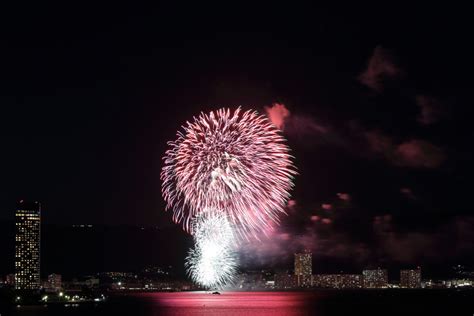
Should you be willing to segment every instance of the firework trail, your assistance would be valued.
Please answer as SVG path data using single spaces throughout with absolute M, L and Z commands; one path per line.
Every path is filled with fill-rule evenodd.
M 239 237 L 257 236 L 279 222 L 279 216 L 285 213 L 284 206 L 289 197 L 289 191 L 293 185 L 292 180 L 296 172 L 289 153 L 289 149 L 279 130 L 265 117 L 254 111 L 242 112 L 239 108 L 232 113 L 229 109 L 222 109 L 195 117 L 193 122 L 188 122 L 178 134 L 177 140 L 168 143 L 170 149 L 166 151 L 161 177 L 163 181 L 162 192 L 168 208 L 173 210 L 173 221 L 182 224 L 186 231 L 191 232 L 192 220 L 204 210 L 216 213 L 225 213 L 227 219 L 237 231 Z
M 205 287 L 209 288 L 213 287 L 220 288 L 232 281 L 236 271 L 238 262 L 236 254 L 233 249 L 234 243 L 234 232 L 229 222 L 224 215 L 218 215 L 208 212 L 198 216 L 193 222 L 193 228 L 195 247 L 189 251 L 185 264 L 188 273 L 195 282 Z

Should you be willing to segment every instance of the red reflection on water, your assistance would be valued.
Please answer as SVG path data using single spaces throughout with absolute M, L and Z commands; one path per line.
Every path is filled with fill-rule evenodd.
M 142 293 L 137 296 L 152 304 L 160 311 L 160 315 L 205 315 L 209 316 L 220 315 L 230 316 L 245 315 L 254 315 L 289 316 L 305 314 L 305 305 L 310 297 L 310 293 L 284 292 L 222 292 L 221 295 L 214 295 L 204 292 L 181 292 L 177 293 Z

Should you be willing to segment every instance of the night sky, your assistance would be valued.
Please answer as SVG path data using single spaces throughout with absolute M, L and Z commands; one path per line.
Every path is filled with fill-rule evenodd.
M 82 223 L 114 225 L 174 226 L 164 209 L 159 176 L 166 144 L 185 121 L 200 113 L 223 107 L 253 109 L 278 119 L 295 157 L 299 173 L 288 210 L 289 216 L 269 240 L 245 249 L 244 261 L 265 263 L 303 248 L 311 248 L 320 262 L 334 262 L 344 268 L 349 262 L 361 265 L 474 263 L 474 225 L 472 195 L 473 168 L 472 91 L 473 57 L 470 9 L 423 6 L 331 7 L 322 5 L 280 6 L 273 4 L 238 7 L 234 4 L 208 5 L 198 2 L 191 6 L 119 7 L 115 5 L 91 7 L 40 4 L 30 7 L 1 9 L 0 64 L 0 147 L 0 220 L 12 220 L 18 199 L 41 200 L 44 223 L 66 225 Z

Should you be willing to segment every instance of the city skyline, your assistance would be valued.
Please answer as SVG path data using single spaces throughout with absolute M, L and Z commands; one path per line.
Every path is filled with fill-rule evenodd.
M 39 202 L 29 203 L 21 200 L 16 211 L 15 234 L 15 273 L 6 276 L 5 282 L 9 284 L 14 284 L 16 289 L 36 289 L 40 288 L 42 283 L 40 279 L 41 235 L 40 237 L 41 225 L 41 205 Z M 313 274 L 313 266 L 312 253 L 305 249 L 303 252 L 294 254 L 293 265 L 294 281 L 290 280 L 282 281 L 283 283 L 288 282 L 298 287 L 311 287 L 315 284 L 323 284 L 350 283 L 356 283 L 361 282 L 361 287 L 368 288 L 383 288 L 387 286 L 388 282 L 388 275 L 387 270 L 379 267 L 375 270 L 364 269 L 361 274 L 340 273 L 338 274 Z M 421 281 L 421 267 L 419 266 L 415 269 L 399 269 L 399 281 L 400 287 L 409 288 L 418 288 Z M 61 283 L 61 274 L 52 273 L 48 275 L 47 283 L 54 287 L 57 282 Z M 95 226 L 87 224 L 80 224 L 78 225 L 72 225 L 72 228 L 90 229 Z M 455 269 L 457 274 L 466 269 L 459 264 Z M 282 271 L 282 265 L 275 271 Z M 141 232 L 145 227 L 138 227 Z M 32 256 L 38 260 L 31 261 Z M 320 276 L 318 280 L 314 279 L 315 276 Z M 13 282 L 8 280 L 13 276 Z
M 300 253 L 295 253 L 293 274 L 278 272 L 267 270 L 243 272 L 239 273 L 235 282 L 231 285 L 226 286 L 227 290 L 237 289 L 244 290 L 272 290 L 277 289 L 281 290 L 302 289 L 347 289 L 351 290 L 362 289 L 393 289 L 469 288 L 474 285 L 470 278 L 474 272 L 465 272 L 461 266 L 454 267 L 461 278 L 444 280 L 434 280 L 427 278 L 422 278 L 421 267 L 414 269 L 403 269 L 399 270 L 400 279 L 389 279 L 387 270 L 379 267 L 375 269 L 366 269 L 357 274 L 344 273 L 328 274 L 312 274 L 312 253 L 305 251 Z M 14 275 L 7 275 L 3 284 L 19 290 L 41 290 L 57 294 L 80 289 L 84 287 L 95 288 L 107 286 L 112 290 L 127 290 L 127 289 L 152 291 L 161 290 L 168 290 L 176 287 L 176 290 L 186 290 L 199 289 L 199 285 L 171 276 L 170 271 L 156 266 L 149 266 L 138 272 L 103 272 L 81 277 L 79 282 L 77 276 L 72 280 L 64 281 L 61 274 L 54 273 L 41 280 L 27 278 L 21 279 Z M 39 203 L 32 204 L 28 207 L 22 202 L 17 211 L 21 217 L 26 209 L 38 216 Z M 15 260 L 20 262 L 24 259 L 15 254 Z M 24 218 L 19 220 L 24 223 Z M 26 254 L 27 257 L 32 254 Z

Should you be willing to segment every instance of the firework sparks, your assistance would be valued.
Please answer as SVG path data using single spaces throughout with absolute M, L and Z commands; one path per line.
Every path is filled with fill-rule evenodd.
M 177 140 L 168 143 L 171 148 L 166 152 L 161 177 L 163 181 L 162 192 L 168 208 L 173 210 L 173 220 L 178 223 L 182 223 L 185 230 L 191 232 L 192 220 L 204 210 L 213 210 L 212 212 L 224 212 L 227 220 L 231 222 L 240 236 L 247 237 L 249 233 L 255 236 L 278 223 L 280 215 L 285 213 L 284 206 L 289 197 L 289 191 L 293 185 L 292 180 L 296 172 L 289 153 L 289 149 L 279 130 L 263 116 L 254 111 L 241 112 L 240 108 L 231 113 L 229 109 L 220 109 L 209 114 L 203 113 L 192 122 L 188 122 L 183 131 L 177 134 Z
M 234 232 L 229 222 L 224 215 L 216 215 L 210 212 L 206 212 L 193 220 L 193 230 L 195 243 L 195 247 L 190 250 L 185 264 L 188 273 L 195 282 L 208 288 L 215 287 L 220 288 L 232 281 L 236 271 L 237 265 L 237 257 L 233 250 L 234 238 Z

